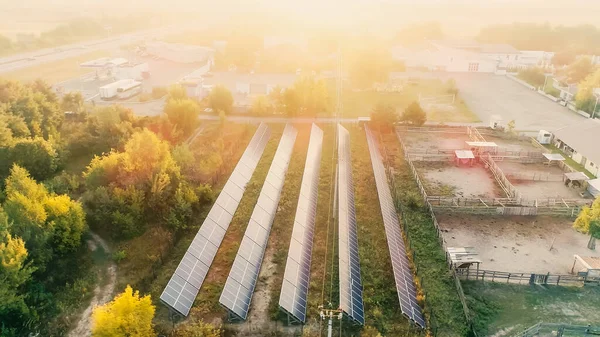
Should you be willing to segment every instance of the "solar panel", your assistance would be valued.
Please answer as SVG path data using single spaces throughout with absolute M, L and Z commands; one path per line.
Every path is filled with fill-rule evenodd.
M 227 309 L 230 317 L 240 320 L 246 319 L 254 289 L 256 284 L 272 223 L 278 206 L 280 194 L 285 178 L 297 134 L 296 129 L 288 123 L 285 128 L 270 168 L 242 240 L 232 267 L 223 289 L 219 302 L 223 307 Z
M 374 138 L 369 128 L 365 126 L 365 129 L 378 193 L 392 265 L 401 312 L 420 327 L 425 328 L 425 321 L 423 317 L 421 309 L 417 302 L 416 297 L 417 293 L 404 242 L 402 237 L 400 224 L 392 198 L 381 155 Z
M 292 233 L 279 301 L 280 308 L 290 315 L 296 320 L 302 323 L 306 322 L 306 308 L 310 274 L 311 257 L 316 213 L 319 177 L 323 138 L 323 131 L 313 123 L 311 130 L 310 138 L 295 218 Z
M 203 282 L 232 219 L 248 183 L 261 157 L 270 136 L 270 131 L 267 125 L 261 123 L 231 175 L 218 197 L 191 244 L 160 297 L 161 301 L 181 314 L 187 316 Z
M 347 316 L 360 325 L 364 325 L 364 311 L 362 295 L 362 288 L 358 247 L 356 219 L 355 213 L 354 194 L 350 148 L 350 136 L 347 130 L 338 124 L 338 194 L 339 260 L 339 275 L 340 307 Z

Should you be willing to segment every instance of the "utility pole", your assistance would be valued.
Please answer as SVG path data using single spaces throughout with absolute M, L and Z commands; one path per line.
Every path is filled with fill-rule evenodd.
M 343 318 L 343 314 L 341 310 L 342 309 L 324 309 L 322 304 L 319 306 L 320 312 L 320 316 L 322 320 L 328 319 L 328 330 L 327 335 L 328 337 L 332 337 L 333 324 L 333 320 L 336 319 L 341 321 Z

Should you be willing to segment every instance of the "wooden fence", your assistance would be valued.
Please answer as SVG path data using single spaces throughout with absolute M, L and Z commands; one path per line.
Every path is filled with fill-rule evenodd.
M 469 269 L 460 268 L 455 270 L 458 277 L 465 280 L 471 280 L 497 282 L 519 284 L 536 284 L 543 285 L 566 286 L 584 286 L 586 283 L 586 277 L 578 275 L 560 275 L 550 274 L 522 273 L 516 273 L 497 271 Z
M 468 126 L 470 127 L 467 127 L 467 133 L 469 137 L 472 141 L 479 142 L 486 142 L 485 138 L 483 137 L 477 128 Z
M 550 336 L 562 337 L 566 334 L 572 336 L 600 335 L 600 326 L 582 325 L 575 325 L 560 323 L 545 323 L 541 322 L 516 335 L 516 337 Z
M 493 159 L 491 155 L 488 154 L 487 158 L 482 158 L 484 162 L 500 186 L 509 198 L 511 198 L 519 200 L 520 196 L 519 192 L 517 190 L 511 182 L 507 179 L 502 170 L 501 170 Z

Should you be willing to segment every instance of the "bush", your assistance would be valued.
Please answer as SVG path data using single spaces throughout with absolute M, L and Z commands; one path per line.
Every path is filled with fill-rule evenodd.
M 158 99 L 168 94 L 168 89 L 165 87 L 153 87 L 152 91 L 151 96 L 153 99 Z
M 407 122 L 413 125 L 418 126 L 422 126 L 426 122 L 427 118 L 425 111 L 421 107 L 418 102 L 415 101 L 408 106 L 404 112 L 401 118 L 402 121 Z
M 123 260 L 127 257 L 127 254 L 125 250 L 121 250 L 113 253 L 112 258 L 117 264 Z
M 528 68 L 522 69 L 518 72 L 517 77 L 537 88 L 543 86 L 545 81 L 545 77 L 544 72 L 542 68 L 534 67 L 536 68 Z

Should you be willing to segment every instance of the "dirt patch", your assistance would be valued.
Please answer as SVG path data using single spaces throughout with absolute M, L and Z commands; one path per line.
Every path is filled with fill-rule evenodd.
M 502 149 L 510 151 L 521 152 L 542 152 L 539 148 L 535 146 L 528 140 L 523 140 L 516 138 L 512 138 L 515 136 L 506 135 L 501 137 L 487 134 L 483 134 L 483 137 L 487 140 L 485 141 L 494 142 Z
M 471 167 L 466 167 L 462 166 L 458 167 L 444 163 L 430 162 L 418 162 L 416 166 L 422 179 L 428 194 L 434 196 L 448 196 L 474 198 L 486 198 L 503 197 L 503 195 L 499 192 L 494 180 L 489 173 L 484 167 L 478 165 Z
M 105 281 L 99 283 L 94 290 L 94 295 L 88 307 L 84 310 L 75 328 L 69 333 L 68 337 L 87 337 L 91 336 L 92 316 L 93 309 L 97 306 L 105 304 L 111 300 L 114 292 L 116 282 L 117 270 L 116 264 L 112 261 L 108 263 L 105 274 L 101 278 Z M 110 254 L 110 250 L 107 244 L 101 237 L 94 233 L 91 232 L 92 240 L 88 241 L 88 246 L 90 250 L 95 251 L 99 245 L 103 249 L 106 254 Z
M 418 150 L 418 152 L 423 152 L 426 150 L 450 150 L 463 149 L 467 146 L 465 142 L 470 140 L 466 133 L 450 133 L 424 132 L 420 133 L 412 132 L 406 132 L 401 135 L 403 141 L 407 147 L 412 150 Z
M 600 252 L 587 249 L 588 236 L 577 232 L 572 227 L 572 221 L 568 219 L 545 217 L 514 217 L 457 215 L 439 214 L 437 218 L 449 247 L 475 247 L 483 262 L 481 269 L 511 272 L 566 274 L 570 272 L 574 260 L 573 255 L 592 256 L 600 256 Z

